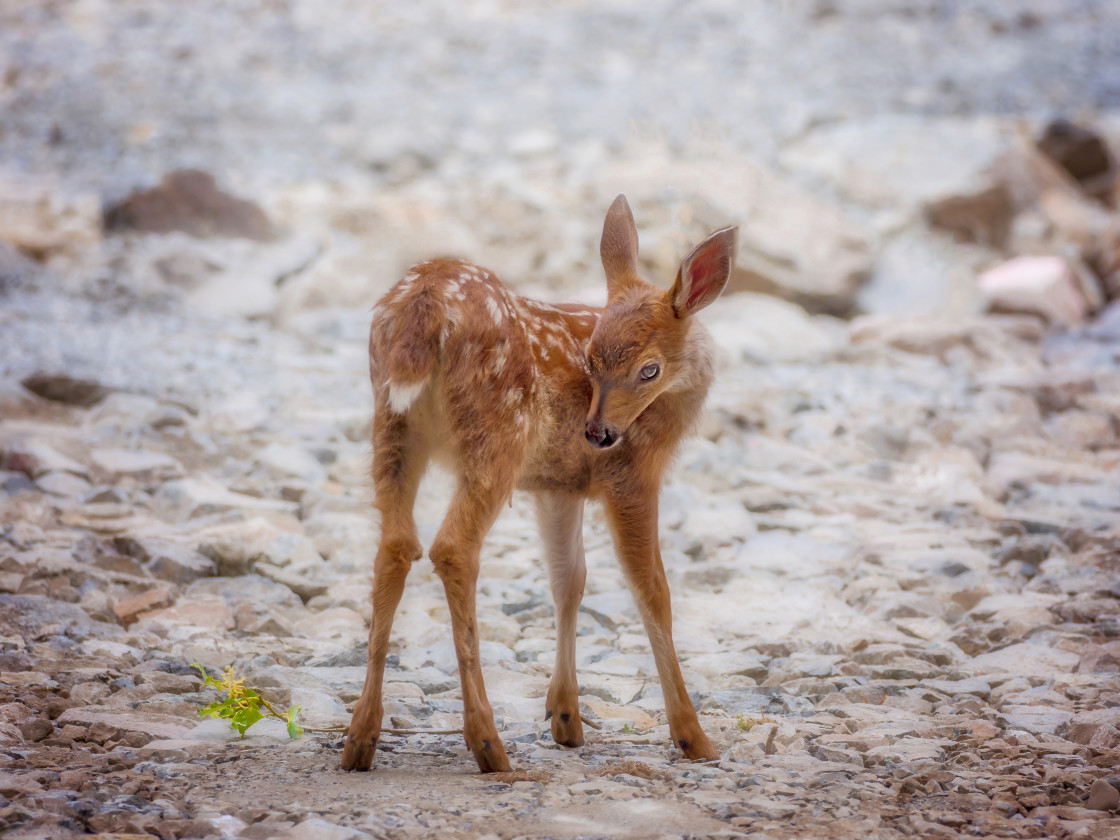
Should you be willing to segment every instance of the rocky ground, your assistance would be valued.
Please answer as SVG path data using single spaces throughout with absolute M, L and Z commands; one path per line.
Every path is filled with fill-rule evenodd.
M 0 837 L 212 838 L 611 837 L 1120 837 L 1120 224 L 1114 151 L 1093 165 L 1095 148 L 1120 148 L 1120 17 L 1111 4 L 1050 0 L 1013 13 L 1002 3 L 862 2 L 663 5 L 652 12 L 563 2 L 533 15 L 502 3 L 468 4 L 435 20 L 427 3 L 389 14 L 360 3 L 192 3 L 175 17 L 158 3 L 3 3 L 0 18 Z M 396 624 L 385 699 L 389 726 L 372 774 L 340 772 L 341 727 L 363 684 L 375 519 L 369 509 L 368 307 L 414 258 L 453 252 L 497 269 L 522 294 L 601 301 L 596 239 L 606 205 L 621 190 L 631 196 L 648 274 L 666 284 L 689 244 L 727 222 L 743 225 L 734 289 L 703 314 L 722 351 L 717 387 L 662 496 L 662 550 L 674 597 L 676 639 L 686 680 L 721 760 L 691 764 L 671 747 L 652 656 L 597 508 L 587 517 L 588 589 L 579 618 L 578 663 L 587 745 L 574 751 L 553 744 L 542 710 L 555 647 L 551 602 L 528 499 L 516 498 L 487 538 L 478 595 L 484 674 L 514 772 L 482 777 L 462 742 L 459 688 L 443 590 L 427 559 L 415 565 Z M 243 738 L 197 710 L 219 697 L 190 666 L 198 661 L 215 673 L 230 665 L 278 706 L 301 705 L 306 734 L 292 741 L 279 723 L 262 720 Z M 431 542 L 447 500 L 447 476 L 432 473 L 416 507 L 423 542 Z M 996 294 L 977 274 L 1024 255 L 1043 281 Z M 1085 128 L 1046 132 L 1059 110 Z

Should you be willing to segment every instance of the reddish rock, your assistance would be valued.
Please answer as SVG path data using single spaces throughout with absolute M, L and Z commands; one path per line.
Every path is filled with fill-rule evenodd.
M 1105 739 L 1110 736 L 1108 729 L 1120 729 L 1120 708 L 1105 708 L 1078 713 L 1070 720 L 1064 736 L 1072 742 L 1089 745 L 1094 738 Z M 1102 727 L 1108 727 L 1102 732 Z
M 233 613 L 229 606 L 220 601 L 180 601 L 176 606 L 155 611 L 144 615 L 137 626 L 144 627 L 149 623 L 165 625 L 171 624 L 200 626 L 217 630 L 232 630 L 236 625 Z
M 114 607 L 114 612 L 120 622 L 126 627 L 133 623 L 141 614 L 158 608 L 170 606 L 172 599 L 170 591 L 164 588 L 153 588 L 134 596 L 118 601 Z

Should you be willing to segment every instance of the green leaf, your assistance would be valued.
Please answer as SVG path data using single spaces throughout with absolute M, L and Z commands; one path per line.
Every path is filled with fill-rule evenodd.
M 296 705 L 289 708 L 286 714 L 287 724 L 287 728 L 289 736 L 292 740 L 298 739 L 303 733 L 303 727 L 297 722 L 297 718 L 302 706 Z
M 212 703 L 199 710 L 199 715 L 202 716 L 219 717 L 225 705 L 223 702 L 220 701 Z
M 230 717 L 231 726 L 239 732 L 244 737 L 245 731 L 262 717 L 262 712 L 257 708 L 251 707 L 239 709 Z

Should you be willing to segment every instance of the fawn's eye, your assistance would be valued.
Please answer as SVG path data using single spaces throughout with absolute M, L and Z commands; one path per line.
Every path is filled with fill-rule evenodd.
M 651 363 L 644 366 L 640 371 L 639 376 L 642 381 L 649 381 L 654 379 L 660 374 L 660 366 L 655 363 Z

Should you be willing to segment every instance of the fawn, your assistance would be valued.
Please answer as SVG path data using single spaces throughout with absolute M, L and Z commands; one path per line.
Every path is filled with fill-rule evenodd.
M 606 214 L 600 249 L 608 287 L 606 307 L 542 303 L 513 295 L 487 270 L 455 260 L 435 260 L 417 265 L 376 304 L 370 332 L 370 366 L 375 399 L 372 473 L 382 525 L 373 586 L 367 677 L 344 745 L 342 768 L 366 771 L 371 765 L 382 725 L 382 685 L 391 625 L 411 564 L 422 556 L 412 512 L 420 480 L 432 456 L 448 466 L 457 478 L 457 489 L 429 553 L 448 599 L 462 688 L 465 739 L 482 772 L 508 771 L 510 767 L 483 684 L 476 620 L 476 586 L 482 540 L 516 487 L 533 493 L 557 614 L 557 654 L 545 705 L 554 741 L 573 748 L 583 743 L 575 662 L 577 615 L 586 577 L 582 537 L 584 499 L 602 501 L 620 560 L 645 624 L 663 689 L 672 740 L 688 759 L 710 759 L 718 756 L 701 728 L 683 680 L 672 639 L 670 598 L 658 544 L 658 497 L 663 475 L 680 439 L 696 420 L 713 375 L 714 348 L 708 332 L 690 317 L 719 297 L 733 267 L 737 229 L 731 226 L 712 234 L 686 257 L 668 293 L 641 280 L 637 273 L 638 237 L 629 205 L 620 194 Z

